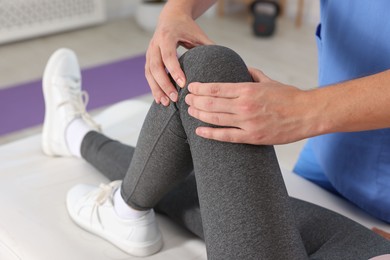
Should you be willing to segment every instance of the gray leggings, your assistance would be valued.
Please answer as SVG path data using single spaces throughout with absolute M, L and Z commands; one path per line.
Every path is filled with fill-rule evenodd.
M 201 138 L 195 134 L 196 127 L 206 124 L 189 116 L 184 98 L 188 91 L 179 87 L 179 101 L 166 107 L 153 103 L 143 125 L 136 149 L 122 144 L 96 132 L 89 132 L 83 141 L 81 152 L 83 157 L 111 180 L 123 179 L 122 196 L 129 205 L 139 210 L 153 208 L 167 215 L 200 237 L 204 238 L 209 259 L 308 259 L 365 259 L 390 252 L 390 244 L 384 239 L 354 222 L 330 211 L 314 205 L 288 197 L 275 154 L 272 146 L 260 146 L 220 142 Z M 189 82 L 248 82 L 252 80 L 242 59 L 230 49 L 219 46 L 201 46 L 188 51 L 179 60 Z

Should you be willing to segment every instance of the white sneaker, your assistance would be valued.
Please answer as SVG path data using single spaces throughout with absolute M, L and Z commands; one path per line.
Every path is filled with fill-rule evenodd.
M 71 218 L 80 226 L 86 230 L 105 239 L 129 254 L 135 256 L 146 256 L 151 255 L 159 251 L 162 246 L 162 237 L 155 219 L 155 215 L 153 210 L 151 210 L 143 216 L 138 219 L 133 220 L 129 220 L 121 218 L 116 214 L 113 203 L 114 195 L 115 191 L 120 187 L 122 181 L 116 181 L 106 185 L 102 185 L 98 188 L 88 185 L 77 185 L 70 190 L 67 195 L 67 208 Z
M 44 154 L 52 156 L 71 156 L 65 137 L 65 132 L 68 125 L 74 118 L 81 117 L 90 125 L 92 130 L 99 130 L 99 126 L 94 122 L 85 109 L 88 100 L 88 96 L 86 92 L 81 91 L 81 76 L 80 69 L 77 58 L 74 52 L 68 49 L 58 49 L 50 58 L 45 69 L 43 79 L 43 91 L 45 103 L 45 114 L 42 137 L 42 147 Z

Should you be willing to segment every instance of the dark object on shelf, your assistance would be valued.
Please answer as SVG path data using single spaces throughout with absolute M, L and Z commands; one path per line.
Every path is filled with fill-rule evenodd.
M 253 31 L 256 36 L 267 37 L 273 35 L 276 27 L 276 23 L 277 17 L 280 12 L 280 7 L 278 3 L 272 1 L 260 0 L 256 0 L 251 4 L 250 9 L 254 17 L 253 22 Z

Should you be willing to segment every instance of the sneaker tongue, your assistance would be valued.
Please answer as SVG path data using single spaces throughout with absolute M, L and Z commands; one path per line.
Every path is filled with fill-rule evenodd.
M 72 116 L 81 116 L 93 129 L 97 131 L 101 131 L 101 126 L 94 122 L 91 116 L 87 113 L 86 108 L 89 99 L 87 92 L 81 90 L 81 82 L 80 78 L 72 76 L 59 76 L 57 77 L 53 77 L 52 84 L 57 87 L 57 88 L 62 94 L 62 101 L 57 105 L 60 107 L 64 105 L 71 105 L 73 112 Z

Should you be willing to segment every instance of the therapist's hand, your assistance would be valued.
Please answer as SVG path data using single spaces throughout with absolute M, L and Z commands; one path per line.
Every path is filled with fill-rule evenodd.
M 178 97 L 176 89 L 168 77 L 167 72 L 169 72 L 174 80 L 180 87 L 184 87 L 186 80 L 185 76 L 180 66 L 177 55 L 177 47 L 180 45 L 188 49 L 201 45 L 214 44 L 200 28 L 190 16 L 184 14 L 179 10 L 166 8 L 160 16 L 159 22 L 153 37 L 150 42 L 146 55 L 145 75 L 150 87 L 156 103 L 161 103 L 166 106 L 169 105 L 169 99 L 176 103 Z
M 200 127 L 196 129 L 196 134 L 202 137 L 226 142 L 254 144 L 281 144 L 293 142 L 313 135 L 316 128 L 321 126 L 317 121 L 318 117 L 314 109 L 317 101 L 310 97 L 310 91 L 303 91 L 297 88 L 280 83 L 269 78 L 260 71 L 255 69 L 248 69 L 254 81 L 250 83 L 190 83 L 189 88 L 190 93 L 186 97 L 186 102 L 189 106 L 188 112 L 192 116 L 204 122 L 219 126 L 223 126 L 227 128 Z

